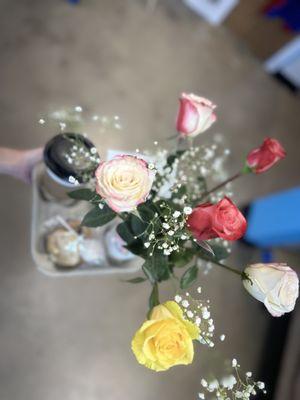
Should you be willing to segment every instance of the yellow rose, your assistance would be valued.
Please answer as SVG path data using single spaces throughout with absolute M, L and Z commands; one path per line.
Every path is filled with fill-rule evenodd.
M 193 340 L 199 338 L 199 328 L 194 324 L 184 318 L 182 310 L 176 302 L 169 301 L 153 308 L 149 320 L 145 321 L 141 327 L 136 333 L 132 341 L 132 349 L 139 363 L 155 371 L 164 371 L 175 365 L 185 365 L 189 364 L 193 361 L 194 353 Z

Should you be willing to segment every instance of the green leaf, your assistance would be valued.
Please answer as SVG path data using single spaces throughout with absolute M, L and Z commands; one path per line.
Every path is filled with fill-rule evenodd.
M 124 246 L 127 250 L 136 255 L 142 258 L 146 259 L 147 257 L 147 252 L 144 246 L 142 241 L 139 240 L 135 240 L 135 241 L 131 243 Z
M 143 264 L 142 269 L 145 275 L 153 285 L 155 283 L 156 279 L 156 278 L 153 273 L 153 269 L 152 271 L 151 267 L 147 261 Z
M 175 267 L 180 268 L 185 266 L 192 260 L 194 256 L 193 252 L 189 249 L 186 249 L 186 250 L 176 253 L 178 252 L 173 252 L 169 257 L 169 261 L 172 265 L 173 263 Z
M 214 257 L 213 258 L 218 261 L 226 259 L 230 254 L 227 249 L 223 246 L 219 245 L 210 245 L 214 253 Z
M 84 188 L 80 189 L 79 189 L 69 192 L 68 195 L 69 197 L 76 200 L 91 201 L 96 200 L 96 198 L 99 202 L 101 199 L 101 198 L 97 193 L 90 189 Z
M 170 276 L 170 271 L 168 263 L 168 259 L 162 252 L 158 251 L 151 256 L 151 257 L 147 258 L 142 268 L 145 274 L 152 283 L 157 281 L 158 282 L 165 280 L 167 280 Z
M 168 166 L 172 166 L 174 162 L 177 158 L 179 158 L 184 154 L 186 150 L 178 150 L 174 153 L 169 155 L 167 159 L 167 164 Z
M 198 267 L 195 265 L 186 270 L 186 271 L 181 278 L 180 283 L 180 285 L 181 289 L 185 289 L 192 285 L 196 280 L 198 275 Z
M 133 232 L 132 231 L 128 222 L 126 221 L 124 221 L 117 226 L 117 232 L 122 239 L 128 244 L 130 244 L 134 242 L 135 241 Z
M 129 218 L 131 229 L 135 236 L 141 236 L 146 230 L 148 226 L 148 224 L 142 221 L 140 218 L 133 214 L 131 214 Z
M 116 213 L 110 209 L 106 204 L 101 210 L 98 206 L 95 207 L 90 211 L 86 214 L 81 223 L 82 226 L 93 227 L 97 227 L 102 226 L 106 224 L 114 219 L 116 215 Z
M 159 305 L 159 295 L 158 286 L 156 282 L 153 286 L 152 291 L 149 298 L 149 309 L 152 310 L 155 306 Z
M 193 250 L 196 254 L 199 257 L 205 260 L 209 261 L 213 261 L 214 260 L 218 261 L 226 259 L 229 255 L 229 253 L 224 246 L 220 245 L 213 244 L 209 244 L 211 248 L 214 253 L 214 255 L 213 255 L 202 247 L 198 245 L 198 243 L 193 241 Z
M 140 216 L 143 221 L 148 222 L 152 221 L 155 215 L 156 211 L 155 205 L 154 204 L 150 202 L 146 202 L 139 205 L 137 209 Z
M 127 280 L 123 281 L 125 282 L 135 284 L 136 284 L 146 281 L 147 279 L 143 277 L 137 277 Z

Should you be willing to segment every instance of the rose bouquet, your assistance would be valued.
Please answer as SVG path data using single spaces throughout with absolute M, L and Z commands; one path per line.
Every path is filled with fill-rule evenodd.
M 216 146 L 194 146 L 193 139 L 210 128 L 216 120 L 215 105 L 207 99 L 191 94 L 182 94 L 177 119 L 176 146 L 171 150 L 158 149 L 155 153 L 143 154 L 121 154 L 108 161 L 101 161 L 88 187 L 78 189 L 68 194 L 71 198 L 90 202 L 92 209 L 83 217 L 82 225 L 93 227 L 103 226 L 116 218 L 118 234 L 124 242 L 124 247 L 143 260 L 142 269 L 143 275 L 132 278 L 131 283 L 149 282 L 151 286 L 147 318 L 133 338 L 132 349 L 139 363 L 155 371 L 162 371 L 179 364 L 191 364 L 194 353 L 193 342 L 198 341 L 213 348 L 213 321 L 206 301 L 192 298 L 185 290 L 197 281 L 199 262 L 211 263 L 240 276 L 247 291 L 255 298 L 263 303 L 274 317 L 293 310 L 298 293 L 298 276 L 289 266 L 281 264 L 258 264 L 247 266 L 244 272 L 226 264 L 225 260 L 230 253 L 229 243 L 243 237 L 247 227 L 246 219 L 226 191 L 230 182 L 244 175 L 263 173 L 285 157 L 285 151 L 276 139 L 266 138 L 261 146 L 251 151 L 238 173 L 212 188 L 207 185 L 209 174 L 221 172 L 217 167 Z M 230 390 L 235 397 L 238 391 L 246 399 L 258 389 L 264 389 L 262 383 L 253 381 L 246 375 L 246 382 L 240 387 L 235 383 L 226 386 L 219 382 L 211 387 L 204 379 L 202 386 L 211 393 L 215 391 L 221 399 L 230 398 Z M 172 278 L 177 289 L 174 299 L 161 303 L 158 284 Z M 238 369 L 238 364 L 234 359 L 233 368 Z

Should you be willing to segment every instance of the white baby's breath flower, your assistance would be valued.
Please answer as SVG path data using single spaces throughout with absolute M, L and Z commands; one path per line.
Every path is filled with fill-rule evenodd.
M 201 379 L 201 385 L 206 388 L 208 385 L 207 381 L 205 379 Z
M 189 302 L 187 300 L 183 300 L 182 302 L 182 306 L 185 308 L 188 308 L 189 306 Z
M 96 154 L 97 153 L 97 149 L 94 147 L 92 147 L 90 151 L 92 155 L 93 154 Z
M 220 334 L 220 340 L 223 341 L 224 341 L 226 336 L 224 335 L 226 334 L 222 334 L 221 336 Z
M 180 303 L 182 299 L 183 298 L 179 295 L 176 295 L 175 298 L 174 298 L 177 303 Z
M 181 215 L 180 211 L 176 211 L 173 213 L 173 217 L 175 218 L 177 218 Z
M 202 312 L 202 315 L 203 319 L 209 319 L 210 317 L 210 312 L 206 310 Z
M 260 381 L 258 381 L 257 384 L 258 388 L 262 390 L 263 389 L 265 388 L 265 383 Z
M 185 215 L 190 215 L 192 212 L 193 211 L 192 208 L 187 206 L 188 207 L 184 207 L 183 211 Z

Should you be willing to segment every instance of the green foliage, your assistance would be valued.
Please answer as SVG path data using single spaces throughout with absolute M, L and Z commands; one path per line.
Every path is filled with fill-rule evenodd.
M 193 259 L 194 255 L 193 251 L 192 251 L 189 249 L 182 249 L 182 251 L 173 253 L 169 256 L 169 260 L 170 264 L 177 268 L 181 268 L 187 265 Z
M 226 259 L 229 255 L 229 253 L 225 247 L 220 245 L 214 244 L 209 244 L 210 247 L 214 254 L 212 254 L 207 250 L 197 244 L 197 242 L 193 242 L 193 250 L 194 254 L 198 256 L 198 257 L 208 261 L 218 261 Z
M 129 224 L 128 223 L 124 221 L 117 226 L 117 232 L 119 235 L 127 244 L 128 245 L 132 244 L 135 240 L 134 235 Z
M 101 197 L 94 191 L 90 189 L 86 188 L 81 188 L 83 189 L 79 189 L 69 192 L 68 195 L 69 197 L 76 200 L 88 201 L 94 203 L 98 202 L 97 203 L 101 201 Z
M 182 277 L 181 276 L 180 285 L 181 289 L 185 289 L 189 287 L 197 280 L 198 272 L 198 267 L 195 265 L 186 270 Z
M 104 225 L 111 221 L 116 217 L 116 213 L 112 210 L 106 205 L 103 205 L 105 206 L 101 209 L 97 206 L 96 206 L 86 214 L 81 223 L 82 226 L 93 227 L 99 227 Z
M 158 282 L 160 282 L 166 280 L 170 277 L 170 270 L 168 264 L 168 257 L 164 255 L 161 251 L 155 251 L 153 255 L 151 257 L 147 258 L 145 262 L 142 267 L 143 271 L 151 283 Z
M 143 222 L 140 218 L 133 214 L 128 214 L 125 221 L 117 226 L 117 231 L 121 238 L 125 241 L 126 245 L 124 247 L 134 254 L 139 256 L 143 258 L 147 258 L 147 252 L 144 246 L 144 242 L 143 237 L 146 230 L 149 224 Z
M 141 277 L 137 277 L 123 281 L 125 282 L 135 284 L 141 283 L 147 280 L 147 278 Z
M 153 286 L 149 299 L 149 310 L 151 311 L 155 306 L 159 305 L 159 295 L 158 286 L 156 282 Z M 149 313 L 150 315 L 150 312 Z
M 157 212 L 158 211 L 154 203 L 147 201 L 147 202 L 140 204 L 137 209 L 139 214 L 141 218 L 144 222 L 148 222 L 152 221 L 155 216 L 155 215 Z
M 145 259 L 147 258 L 147 253 L 146 249 L 145 249 L 142 241 L 140 240 L 135 240 L 133 243 L 125 245 L 124 247 L 132 253 Z
M 171 154 L 167 157 L 167 164 L 168 166 L 172 166 L 175 160 L 179 158 L 184 154 L 186 150 L 177 150 L 175 153 Z
M 140 237 L 144 236 L 143 235 L 146 231 L 148 227 L 148 224 L 142 221 L 140 218 L 133 214 L 130 214 L 128 220 L 128 221 L 130 224 L 131 229 L 135 236 Z

